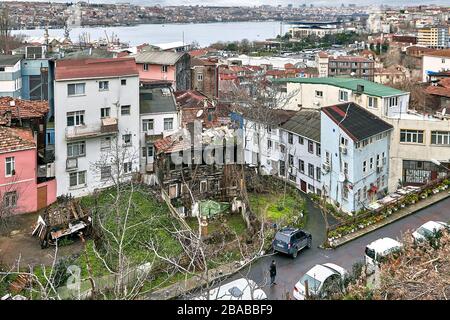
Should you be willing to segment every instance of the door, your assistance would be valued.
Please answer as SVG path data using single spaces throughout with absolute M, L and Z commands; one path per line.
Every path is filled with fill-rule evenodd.
M 47 186 L 45 185 L 37 188 L 37 210 L 39 210 L 46 207 L 47 205 Z
M 299 248 L 303 248 L 307 246 L 307 238 L 306 234 L 302 231 L 301 231 L 297 233 L 297 236 L 299 240 L 298 245 Z
M 305 192 L 306 194 L 307 190 L 307 186 L 306 181 L 300 180 L 300 185 L 301 191 Z

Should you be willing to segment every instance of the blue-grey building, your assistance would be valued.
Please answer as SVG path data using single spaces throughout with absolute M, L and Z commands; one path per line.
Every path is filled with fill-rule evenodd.
M 8 96 L 16 98 L 21 98 L 22 92 L 21 60 L 23 59 L 23 55 L 0 55 L 0 96 Z
M 389 157 L 390 137 L 392 126 L 367 110 L 352 102 L 325 107 L 321 109 L 321 146 L 322 180 L 323 194 L 343 211 L 350 214 L 358 211 L 379 198 L 386 192 L 388 186 L 389 168 Z
M 25 57 L 21 62 L 22 86 L 22 98 L 30 100 L 48 100 L 50 112 L 48 113 L 50 118 L 53 114 L 54 96 L 53 92 L 54 70 L 54 61 L 47 57 L 45 46 L 28 46 L 24 48 L 25 50 Z

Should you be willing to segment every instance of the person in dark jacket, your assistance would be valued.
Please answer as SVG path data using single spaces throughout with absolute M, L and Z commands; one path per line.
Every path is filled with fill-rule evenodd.
M 275 279 L 276 275 L 276 267 L 275 260 L 272 260 L 272 262 L 269 269 L 270 277 L 270 285 L 276 285 Z

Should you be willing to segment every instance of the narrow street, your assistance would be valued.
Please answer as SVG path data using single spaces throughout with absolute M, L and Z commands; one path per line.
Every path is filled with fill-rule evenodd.
M 306 228 L 313 236 L 313 247 L 310 249 L 304 249 L 295 260 L 288 256 L 278 254 L 260 259 L 256 264 L 236 275 L 231 278 L 230 281 L 245 276 L 260 284 L 267 283 L 269 265 L 272 259 L 276 260 L 277 268 L 277 274 L 276 281 L 277 285 L 270 287 L 266 285 L 263 288 L 269 299 L 285 299 L 287 291 L 292 296 L 293 286 L 303 274 L 316 264 L 331 262 L 339 265 L 350 271 L 353 264 L 364 259 L 364 250 L 366 245 L 375 240 L 382 237 L 401 238 L 402 233 L 415 229 L 427 221 L 432 220 L 442 221 L 446 222 L 450 221 L 450 198 L 446 199 L 416 213 L 397 221 L 335 249 L 329 250 L 317 248 L 324 241 L 324 230 L 319 230 L 316 217 L 310 217 L 314 214 L 319 214 L 323 222 L 323 219 L 319 211 L 315 208 L 308 211 L 310 215 Z

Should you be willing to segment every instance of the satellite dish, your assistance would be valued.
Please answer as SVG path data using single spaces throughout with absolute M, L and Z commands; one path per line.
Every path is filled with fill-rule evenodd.
M 339 182 L 344 182 L 345 180 L 345 175 L 342 173 L 340 173 L 339 176 Z
M 203 113 L 203 110 L 199 110 L 196 115 L 197 118 L 201 117 Z

